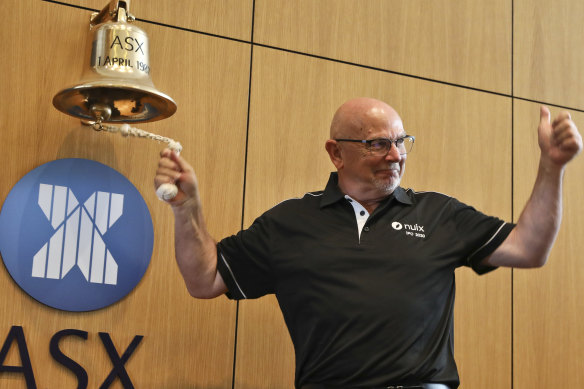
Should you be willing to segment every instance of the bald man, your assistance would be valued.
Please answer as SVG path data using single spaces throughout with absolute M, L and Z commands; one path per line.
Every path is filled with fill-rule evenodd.
M 347 100 L 335 113 L 325 147 L 336 169 L 323 191 L 308 193 L 301 198 L 284 201 L 261 215 L 249 228 L 216 243 L 205 228 L 195 173 L 188 163 L 168 150 L 162 152 L 155 180 L 156 189 L 163 183 L 177 183 L 178 195 L 169 202 L 175 215 L 175 237 L 176 259 L 189 291 L 196 298 L 211 298 L 224 294 L 233 299 L 255 298 L 272 293 L 276 295 L 295 348 L 296 362 L 295 386 L 302 389 L 399 388 L 449 389 L 460 386 L 453 351 L 454 269 L 467 265 L 480 275 L 501 266 L 528 268 L 544 265 L 559 228 L 561 217 L 561 183 L 566 164 L 582 150 L 582 139 L 569 114 L 564 111 L 551 123 L 549 110 L 542 106 L 538 132 L 541 154 L 538 174 L 532 194 L 516 225 L 483 214 L 451 197 L 433 192 L 418 192 L 400 187 L 407 156 L 414 143 L 414 137 L 406 133 L 398 113 L 384 102 L 369 98 Z

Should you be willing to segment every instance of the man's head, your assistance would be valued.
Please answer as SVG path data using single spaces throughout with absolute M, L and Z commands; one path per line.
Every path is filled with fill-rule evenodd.
M 327 151 L 338 172 L 339 178 L 339 185 L 342 191 L 359 200 L 371 200 L 383 198 L 392 193 L 399 184 L 405 170 L 406 154 L 402 155 L 393 144 L 388 153 L 382 156 L 371 154 L 367 144 L 355 142 L 337 141 L 337 139 L 369 140 L 383 138 L 394 140 L 406 135 L 401 119 L 395 110 L 384 102 L 370 98 L 355 98 L 344 103 L 336 112 L 331 123 L 330 138 L 325 145 Z

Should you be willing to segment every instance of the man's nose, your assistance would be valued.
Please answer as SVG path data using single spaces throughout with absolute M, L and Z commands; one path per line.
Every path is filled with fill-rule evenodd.
M 393 161 L 397 162 L 401 161 L 403 157 L 400 153 L 398 149 L 395 144 L 392 143 L 389 151 L 384 158 L 388 161 Z

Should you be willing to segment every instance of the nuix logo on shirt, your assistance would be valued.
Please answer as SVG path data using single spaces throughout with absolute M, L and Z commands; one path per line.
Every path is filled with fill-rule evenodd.
M 411 236 L 419 238 L 425 238 L 425 235 L 424 226 L 422 226 L 417 224 L 411 225 L 413 224 L 407 224 L 394 221 L 391 225 L 394 230 L 399 231 L 405 230 L 404 231 L 407 236 Z
M 14 186 L 5 201 L 0 214 L 0 252 L 7 269 L 14 280 L 24 291 L 40 302 L 55 308 L 70 311 L 85 311 L 99 309 L 112 304 L 124 297 L 136 286 L 143 276 L 150 262 L 153 244 L 153 227 L 149 211 L 141 195 L 129 181 L 114 169 L 93 161 L 81 159 L 63 159 L 50 162 L 31 171 Z

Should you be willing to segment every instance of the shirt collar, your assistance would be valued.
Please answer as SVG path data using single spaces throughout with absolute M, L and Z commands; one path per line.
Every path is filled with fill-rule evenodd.
M 323 208 L 336 202 L 344 198 L 344 195 L 341 191 L 338 185 L 338 173 L 333 171 L 330 175 L 328 182 L 324 190 L 323 196 L 320 202 L 320 207 Z M 409 196 L 407 191 L 400 187 L 397 187 L 392 194 L 387 197 L 392 197 L 401 203 L 409 205 L 413 205 L 413 198 Z

